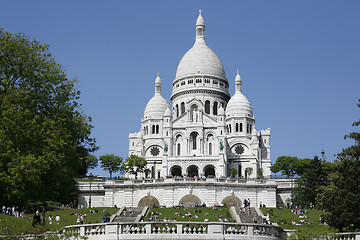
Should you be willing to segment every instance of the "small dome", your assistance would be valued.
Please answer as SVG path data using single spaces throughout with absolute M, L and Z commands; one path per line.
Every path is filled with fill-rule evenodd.
M 156 81 L 155 79 L 155 84 L 161 84 L 161 80 L 159 76 L 159 72 L 157 75 Z
M 223 107 L 221 105 L 220 108 L 218 110 L 218 115 L 221 116 L 225 115 L 225 111 Z
M 169 107 L 169 105 L 165 111 L 164 116 L 165 117 L 171 117 L 171 111 Z
M 205 26 L 205 23 L 203 18 L 201 14 L 201 10 L 199 10 L 199 15 L 196 22 L 196 26 L 200 25 Z
M 162 118 L 164 115 L 165 110 L 168 110 L 166 109 L 170 107 L 169 106 L 165 99 L 162 97 L 161 92 L 161 80 L 158 73 L 157 77 L 155 81 L 155 93 L 146 106 L 144 113 L 144 118 Z
M 165 99 L 162 97 L 160 93 L 155 93 L 155 94 L 150 100 L 146 106 L 144 113 L 144 118 L 161 118 L 164 116 L 164 112 L 169 108 L 169 106 Z
M 253 116 L 253 112 L 252 107 L 250 103 L 246 97 L 239 91 L 238 90 L 235 94 L 229 101 L 226 108 L 226 117 L 234 117 Z

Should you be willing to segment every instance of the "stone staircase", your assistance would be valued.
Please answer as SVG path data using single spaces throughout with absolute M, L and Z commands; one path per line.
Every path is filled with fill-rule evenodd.
M 240 217 L 241 222 L 244 223 L 253 223 L 253 219 L 255 215 L 257 219 L 257 223 L 262 223 L 262 216 L 259 215 L 254 207 L 251 207 L 250 210 L 250 214 L 248 214 L 248 210 L 247 209 L 246 213 L 240 213 L 240 212 L 239 208 L 236 209 L 237 213 Z
M 143 209 L 144 208 L 139 208 L 135 207 L 137 208 L 132 208 L 132 212 L 133 212 L 130 216 L 129 213 L 129 209 L 128 207 L 126 211 L 124 210 L 115 217 L 112 222 L 135 222 L 137 219 L 138 215 L 142 213 Z

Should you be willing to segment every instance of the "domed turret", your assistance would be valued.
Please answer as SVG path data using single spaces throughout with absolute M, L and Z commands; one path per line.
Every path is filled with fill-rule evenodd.
M 164 113 L 164 117 L 171 117 L 171 111 L 169 107 L 168 106 Z
M 234 95 L 229 101 L 226 108 L 226 117 L 241 117 L 245 116 L 247 117 L 251 117 L 253 116 L 253 112 L 252 107 L 250 103 L 246 97 L 242 94 L 241 87 L 241 78 L 238 71 L 237 71 L 237 75 L 235 79 L 235 86 L 236 90 Z
M 155 93 L 146 106 L 144 113 L 144 118 L 161 118 L 164 116 L 164 112 L 169 108 L 169 106 L 165 99 L 161 96 L 161 80 L 158 73 L 158 75 L 155 81 Z

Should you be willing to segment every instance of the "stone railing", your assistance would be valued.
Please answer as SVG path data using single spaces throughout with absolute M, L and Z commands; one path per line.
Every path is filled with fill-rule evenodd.
M 79 236 L 83 236 L 87 237 L 91 240 L 104 239 L 177 239 L 177 236 L 182 239 L 255 239 L 284 239 L 285 234 L 281 228 L 273 225 L 255 224 L 230 223 L 204 222 L 152 222 L 130 223 L 119 223 L 97 224 L 74 225 L 66 227 L 65 230 L 70 232 L 75 233 Z
M 263 184 L 270 183 L 275 184 L 275 180 L 269 179 L 262 180 L 254 179 L 249 180 L 244 179 L 232 178 L 189 178 L 185 177 L 183 178 L 171 178 L 149 179 L 142 179 L 120 180 L 106 180 L 105 184 L 109 185 L 113 184 L 118 185 L 134 184 L 161 183 L 170 183 L 189 182 L 193 182 L 214 183 L 218 182 L 221 183 L 231 183 L 252 184 Z M 88 185 L 88 183 L 82 182 L 80 183 L 82 183 Z
M 347 232 L 345 233 L 340 233 L 328 234 L 325 239 L 338 240 L 342 239 L 351 240 L 360 240 L 360 232 Z

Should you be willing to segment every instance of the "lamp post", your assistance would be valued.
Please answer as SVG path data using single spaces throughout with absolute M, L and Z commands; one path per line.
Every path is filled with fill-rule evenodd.
M 91 208 L 91 202 L 92 194 L 92 190 L 91 186 L 92 182 L 91 182 L 93 177 L 92 173 L 89 174 L 90 184 L 90 188 L 89 203 L 89 208 Z

